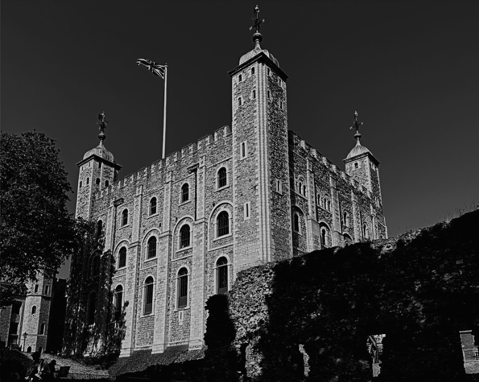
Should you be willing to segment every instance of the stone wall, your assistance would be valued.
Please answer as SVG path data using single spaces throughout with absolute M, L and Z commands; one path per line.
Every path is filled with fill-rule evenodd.
M 397 238 L 317 251 L 288 260 L 251 268 L 240 273 L 222 308 L 211 308 L 208 320 L 206 364 L 235 349 L 236 358 L 229 364 L 252 381 L 323 381 L 327 380 L 354 381 L 370 381 L 372 376 L 371 357 L 366 346 L 368 335 L 385 334 L 380 377 L 381 381 L 459 381 L 465 378 L 459 330 L 470 329 L 477 335 L 479 328 L 479 237 L 476 230 L 479 225 L 479 210 L 459 218 L 418 231 L 405 234 Z M 301 352 L 300 347 L 308 354 L 309 374 L 305 379 Z M 209 381 L 222 380 L 220 376 L 210 376 Z M 220 303 L 209 300 L 210 307 Z M 225 342 L 218 340 L 222 335 Z

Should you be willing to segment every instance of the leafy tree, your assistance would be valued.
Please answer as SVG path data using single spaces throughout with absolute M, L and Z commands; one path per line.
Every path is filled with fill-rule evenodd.
M 120 353 L 121 342 L 125 334 L 125 312 L 126 302 L 119 313 L 116 308 L 113 294 L 111 290 L 112 278 L 115 272 L 114 261 L 111 251 L 103 252 L 104 246 L 104 234 L 94 222 L 78 219 L 76 225 L 75 244 L 75 252 L 72 257 L 71 272 L 67 287 L 68 303 L 66 314 L 66 327 L 64 335 L 64 356 L 83 359 L 93 364 L 98 364 L 107 367 L 116 361 Z M 96 293 L 97 299 L 93 323 L 89 322 L 89 296 L 91 292 Z M 97 255 L 100 259 L 98 273 L 94 269 L 93 260 Z
M 17 135 L 9 133 L 1 133 L 0 150 L 0 299 L 0 307 L 10 304 L 15 296 L 25 292 L 25 285 L 28 281 L 36 279 L 37 272 L 44 270 L 56 270 L 71 253 L 74 245 L 74 220 L 67 210 L 66 204 L 69 199 L 67 194 L 73 191 L 67 179 L 67 174 L 59 158 L 59 153 L 54 141 L 42 133 L 34 131 Z

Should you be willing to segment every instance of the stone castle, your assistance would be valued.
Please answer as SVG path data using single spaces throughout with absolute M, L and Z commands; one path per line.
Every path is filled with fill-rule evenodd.
M 274 56 L 260 46 L 262 39 L 257 18 L 253 38 L 254 48 L 240 58 L 238 66 L 230 72 L 232 87 L 232 123 L 201 139 L 133 174 L 118 181 L 119 166 L 104 144 L 105 134 L 100 134 L 100 145 L 87 152 L 78 164 L 79 172 L 76 216 L 96 222 L 104 237 L 104 252 L 111 251 L 115 260 L 115 271 L 111 287 L 118 310 L 126 303 L 126 334 L 122 344 L 121 356 L 130 356 L 135 350 L 149 350 L 153 353 L 162 353 L 169 347 L 187 344 L 190 350 L 202 348 L 206 320 L 205 303 L 210 296 L 227 292 L 232 286 L 239 271 L 253 266 L 286 259 L 322 248 L 387 237 L 387 229 L 383 211 L 377 158 L 360 143 L 359 123 L 356 116 L 356 144 L 345 159 L 345 171 L 340 169 L 288 128 L 287 76 Z M 100 303 L 98 285 L 88 284 L 87 318 L 92 324 Z M 85 268 L 85 281 L 98 274 L 101 254 L 93 254 Z
M 57 352 L 61 350 L 63 333 L 66 302 L 65 292 L 66 288 L 66 280 L 56 278 L 48 272 L 40 272 L 36 280 L 27 284 L 27 295 L 17 297 L 12 305 L 6 306 L 0 309 L 0 341 L 5 343 L 5 346 L 16 346 L 26 352 L 43 351 Z

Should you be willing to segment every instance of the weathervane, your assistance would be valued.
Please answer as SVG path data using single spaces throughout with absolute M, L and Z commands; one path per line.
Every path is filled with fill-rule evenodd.
M 354 113 L 354 121 L 353 126 L 350 127 L 350 129 L 356 128 L 356 132 L 354 136 L 358 142 L 359 144 L 359 140 L 361 136 L 361 133 L 359 132 L 360 128 L 363 124 L 363 122 L 359 122 L 358 119 L 358 113 L 356 110 Z
M 102 113 L 98 114 L 98 120 L 97 125 L 99 125 L 99 128 L 100 132 L 98 136 L 99 140 L 100 138 L 100 142 L 102 145 L 103 140 L 107 139 L 106 138 L 104 131 L 106 128 L 108 123 L 105 119 L 106 116 L 104 110 Z
M 260 32 L 260 30 L 261 24 L 265 22 L 265 20 L 259 18 L 259 14 L 260 10 L 258 5 L 256 5 L 254 9 L 253 14 L 252 21 L 253 19 L 253 25 L 249 28 L 250 30 L 255 29 L 255 33 L 253 35 L 253 41 L 258 42 L 256 41 L 260 42 L 262 40 L 262 36 Z

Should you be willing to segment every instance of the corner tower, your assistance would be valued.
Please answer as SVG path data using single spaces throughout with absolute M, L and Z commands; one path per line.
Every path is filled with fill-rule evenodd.
M 356 140 L 356 145 L 349 153 L 344 161 L 345 165 L 345 172 L 356 180 L 365 188 L 371 192 L 372 198 L 376 200 L 378 204 L 382 205 L 382 200 L 379 177 L 379 162 L 370 151 L 360 143 L 361 135 L 359 131 L 360 128 L 363 123 L 358 121 L 358 113 L 354 112 L 354 125 L 350 128 L 355 128 L 356 132 L 354 136 Z
M 254 10 L 254 49 L 242 56 L 237 67 L 229 73 L 232 80 L 232 123 L 234 172 L 233 176 L 234 202 L 235 209 L 233 227 L 235 235 L 234 247 L 235 257 L 235 267 L 237 271 L 256 264 L 283 259 L 291 256 L 292 251 L 291 234 L 291 205 L 289 191 L 288 137 L 286 83 L 288 77 L 280 67 L 277 59 L 266 50 L 261 48 L 262 35 L 259 31 L 262 22 L 259 18 L 259 9 L 257 5 Z
M 117 178 L 118 171 L 121 169 L 121 166 L 115 163 L 113 154 L 106 149 L 103 142 L 106 138 L 104 131 L 106 127 L 107 123 L 104 112 L 98 116 L 100 133 L 98 136 L 100 142 L 98 146 L 86 152 L 83 158 L 77 165 L 79 168 L 79 173 L 76 208 L 76 217 L 81 217 L 88 220 L 91 215 L 92 195 L 99 190 L 110 186 Z

